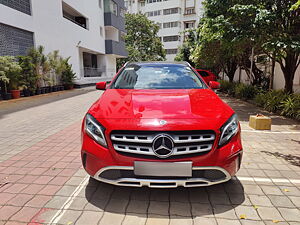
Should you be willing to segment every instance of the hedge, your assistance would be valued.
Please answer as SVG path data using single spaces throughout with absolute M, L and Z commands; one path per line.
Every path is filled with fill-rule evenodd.
M 287 94 L 282 90 L 276 90 L 266 91 L 254 86 L 240 83 L 236 83 L 222 80 L 220 81 L 221 85 L 220 91 L 228 94 L 228 95 L 239 98 L 245 100 L 252 100 L 256 105 L 261 107 L 270 112 L 277 113 L 284 116 L 298 120 L 300 120 L 300 94 Z

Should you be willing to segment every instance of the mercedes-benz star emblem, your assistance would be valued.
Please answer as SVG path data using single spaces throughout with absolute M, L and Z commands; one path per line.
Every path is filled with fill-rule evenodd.
M 153 151 L 157 157 L 162 158 L 166 158 L 170 156 L 173 152 L 174 148 L 174 143 L 172 138 L 168 135 L 164 134 L 159 134 L 161 135 L 156 136 L 153 142 L 153 147 L 152 145 Z
M 164 125 L 167 124 L 167 121 L 163 120 L 160 120 L 159 123 L 160 125 Z

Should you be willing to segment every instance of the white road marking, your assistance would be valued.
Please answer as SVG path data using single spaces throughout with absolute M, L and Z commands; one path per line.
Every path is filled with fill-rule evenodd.
M 271 133 L 286 134 L 300 134 L 300 131 L 273 131 L 257 130 L 252 130 L 242 129 L 242 132 L 258 133 Z
M 53 217 L 49 223 L 50 224 L 57 224 L 61 218 L 65 213 L 66 211 L 70 206 L 75 199 L 83 188 L 85 187 L 89 179 L 89 176 L 86 176 L 77 187 L 71 195 Z
M 238 177 L 234 177 L 231 179 L 244 181 L 261 182 L 278 183 L 286 183 L 299 184 L 300 182 L 300 180 L 298 179 L 286 179 L 270 178 L 253 177 L 244 177 L 236 176 Z

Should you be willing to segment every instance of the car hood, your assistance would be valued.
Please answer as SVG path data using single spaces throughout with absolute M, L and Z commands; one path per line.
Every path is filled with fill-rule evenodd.
M 95 118 L 100 119 L 177 119 L 175 120 L 182 119 L 222 120 L 227 119 L 235 112 L 226 104 L 210 89 L 190 89 L 168 90 L 139 90 L 117 89 L 108 89 L 103 94 L 92 106 L 89 111 Z

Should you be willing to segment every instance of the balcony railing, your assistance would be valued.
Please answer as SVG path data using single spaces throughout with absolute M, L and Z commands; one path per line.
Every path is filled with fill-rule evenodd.
M 105 76 L 106 67 L 104 66 L 102 66 L 97 68 L 89 67 L 84 67 L 83 69 L 83 73 L 84 77 L 101 77 Z

